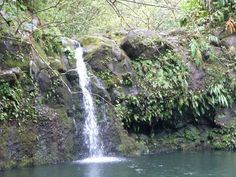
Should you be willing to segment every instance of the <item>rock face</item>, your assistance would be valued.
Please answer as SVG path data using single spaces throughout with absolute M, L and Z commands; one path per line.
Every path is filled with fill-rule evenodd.
M 60 108 L 54 109 L 45 106 L 41 106 L 36 108 L 38 109 L 40 118 L 37 122 L 28 120 L 25 124 L 19 126 L 19 125 L 5 123 L 0 125 L 0 143 L 1 141 L 0 150 L 0 169 L 37 165 L 48 163 L 56 163 L 69 160 L 73 158 L 74 150 L 74 131 L 72 119 L 67 116 L 65 112 L 61 111 Z
M 32 105 L 27 104 L 17 112 L 22 112 L 32 110 L 27 107 L 34 106 L 36 114 L 32 113 L 24 117 L 7 117 L 8 120 L 2 121 L 0 127 L 0 170 L 6 168 L 19 167 L 52 163 L 56 163 L 71 160 L 74 156 L 75 152 L 74 145 L 74 127 L 72 118 L 67 115 L 67 110 L 70 106 L 68 102 L 66 102 L 66 94 L 62 95 L 63 99 L 63 104 L 55 100 L 53 105 L 51 100 L 44 101 L 45 97 L 51 89 L 52 83 L 52 74 L 45 63 L 41 59 L 37 53 L 26 43 L 12 40 L 7 38 L 0 39 L 1 56 L 0 71 L 0 84 L 7 84 L 11 87 L 14 100 L 18 105 L 22 100 L 20 99 L 28 99 Z M 31 99 L 29 95 L 34 95 L 37 86 L 31 83 L 31 76 L 33 76 L 39 85 L 39 90 L 40 92 L 37 97 Z M 5 113 L 4 111 L 9 111 L 10 115 L 11 110 L 5 110 L 4 105 L 1 105 L 0 115 L 1 119 Z M 4 96 L 11 100 L 12 98 L 6 95 L 1 95 L 2 91 L 0 94 L 0 99 Z M 17 91 L 23 94 L 17 97 Z M 65 89 L 61 86 L 62 94 Z M 18 109 L 17 104 L 14 109 Z M 22 56 L 22 60 L 18 56 Z M 26 97 L 19 98 L 24 95 Z M 68 106 L 62 105 L 67 104 Z

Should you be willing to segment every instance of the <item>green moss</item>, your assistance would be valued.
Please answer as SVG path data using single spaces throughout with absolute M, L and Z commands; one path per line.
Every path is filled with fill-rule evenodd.
M 24 60 L 14 59 L 8 59 L 4 61 L 4 65 L 9 68 L 20 67 L 18 68 L 24 69 L 29 67 L 29 65 L 27 64 L 29 64 L 27 60 L 23 59 Z
M 29 150 L 31 152 L 29 153 L 33 153 L 33 149 L 35 148 L 30 149 L 30 150 L 27 148 L 31 147 L 34 147 L 37 142 L 37 135 L 34 129 L 34 127 L 33 123 L 30 123 L 30 121 L 28 121 L 29 125 L 25 125 L 18 128 L 17 131 L 17 137 L 19 141 L 20 142 L 23 149 L 27 151 Z M 29 130 L 29 126 L 30 128 L 32 130 Z
M 0 162 L 0 170 L 3 169 L 8 169 L 17 167 L 17 165 L 16 161 L 12 160 L 8 160 L 10 161 Z
M 110 71 L 98 71 L 100 72 L 96 72 L 96 75 L 103 80 L 108 88 L 111 88 L 118 87 L 119 84 L 120 86 L 120 78 L 119 80 L 118 76 L 113 75 Z
M 32 38 L 32 42 L 31 40 L 33 47 L 34 47 L 36 51 L 39 55 L 44 61 L 45 62 L 49 65 L 50 63 L 48 60 L 48 58 L 45 52 L 41 47 L 39 43 L 38 43 L 34 40 Z
M 102 38 L 93 36 L 83 36 L 83 38 L 80 38 L 80 42 L 85 46 L 92 45 L 99 46 L 102 42 Z
M 125 135 L 121 137 L 121 143 L 118 148 L 118 151 L 124 155 L 139 155 L 143 153 L 147 153 L 149 151 L 146 145 L 142 142 L 137 142 L 135 141 L 131 138 L 126 135 Z
M 3 125 L 0 125 L 1 133 L 2 131 L 0 138 L 0 171 L 3 167 L 4 169 L 5 164 L 7 166 L 9 166 L 4 163 L 9 161 L 8 156 L 9 158 L 8 154 L 8 150 L 7 141 L 10 136 L 10 127 L 5 124 L 1 124 Z
M 71 118 L 69 117 L 68 116 L 66 112 L 66 111 L 65 107 L 58 107 L 60 108 L 56 108 L 55 110 L 58 114 L 60 119 L 60 123 L 61 121 L 64 125 L 65 126 L 69 129 L 73 129 L 73 122 Z
M 188 129 L 185 129 L 184 134 L 184 138 L 185 136 L 186 140 L 195 141 L 200 139 L 199 133 L 200 135 L 200 133 L 198 129 L 194 127 L 192 127 Z
M 156 45 L 160 45 L 162 41 L 163 43 L 163 40 L 158 36 L 154 36 L 156 37 L 149 38 L 139 39 L 140 40 L 139 43 L 141 41 L 143 44 L 144 45 L 148 47 L 152 47 Z
M 18 163 L 18 167 L 24 167 L 31 166 L 35 163 L 34 162 L 33 158 L 31 158 L 27 156 L 23 156 Z
M 128 87 L 132 87 L 133 83 L 132 77 L 130 73 L 123 75 L 122 76 L 123 85 Z

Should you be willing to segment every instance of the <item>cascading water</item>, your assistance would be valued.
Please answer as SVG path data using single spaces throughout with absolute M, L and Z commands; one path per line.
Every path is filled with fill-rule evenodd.
M 79 82 L 83 95 L 83 104 L 85 112 L 85 119 L 84 130 L 83 130 L 85 142 L 89 150 L 89 153 L 90 157 L 99 157 L 103 156 L 103 150 L 99 135 L 99 128 L 97 124 L 97 118 L 96 120 L 95 110 L 92 97 L 90 91 L 89 85 L 90 83 L 90 79 L 87 73 L 87 71 L 85 63 L 83 57 L 83 48 L 79 45 L 81 44 L 76 44 L 75 54 L 76 64 L 76 69 L 79 76 Z
M 76 41 L 72 41 L 74 42 L 76 47 L 75 52 L 76 66 L 76 70 L 79 76 L 79 84 L 82 91 L 83 97 L 83 101 L 85 120 L 83 131 L 85 143 L 87 146 L 89 150 L 89 158 L 88 158 L 81 160 L 74 161 L 74 163 L 106 163 L 119 162 L 124 160 L 123 158 L 109 157 L 104 157 L 103 147 L 102 142 L 99 135 L 99 125 L 98 127 L 95 111 L 93 100 L 89 85 L 90 85 L 90 77 L 88 76 L 86 66 L 83 57 L 83 49 L 80 44 Z M 77 123 L 74 120 L 75 124 Z M 76 128 L 76 132 L 78 132 L 77 130 Z

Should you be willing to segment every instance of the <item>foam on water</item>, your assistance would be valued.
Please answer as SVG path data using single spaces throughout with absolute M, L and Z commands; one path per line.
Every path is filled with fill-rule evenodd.
M 74 161 L 74 163 L 85 164 L 100 163 L 112 163 L 126 161 L 126 159 L 125 158 L 111 157 L 106 157 L 100 156 L 102 157 L 91 157 L 80 160 Z

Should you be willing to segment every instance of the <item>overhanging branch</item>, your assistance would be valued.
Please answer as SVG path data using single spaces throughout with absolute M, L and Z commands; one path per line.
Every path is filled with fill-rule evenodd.
M 116 2 L 121 1 L 130 3 L 137 4 L 147 6 L 157 7 L 160 8 L 164 8 L 170 10 L 179 10 L 179 8 L 175 7 L 168 6 L 162 5 L 154 4 L 143 2 L 132 0 L 134 1 L 128 0 L 119 0 Z

